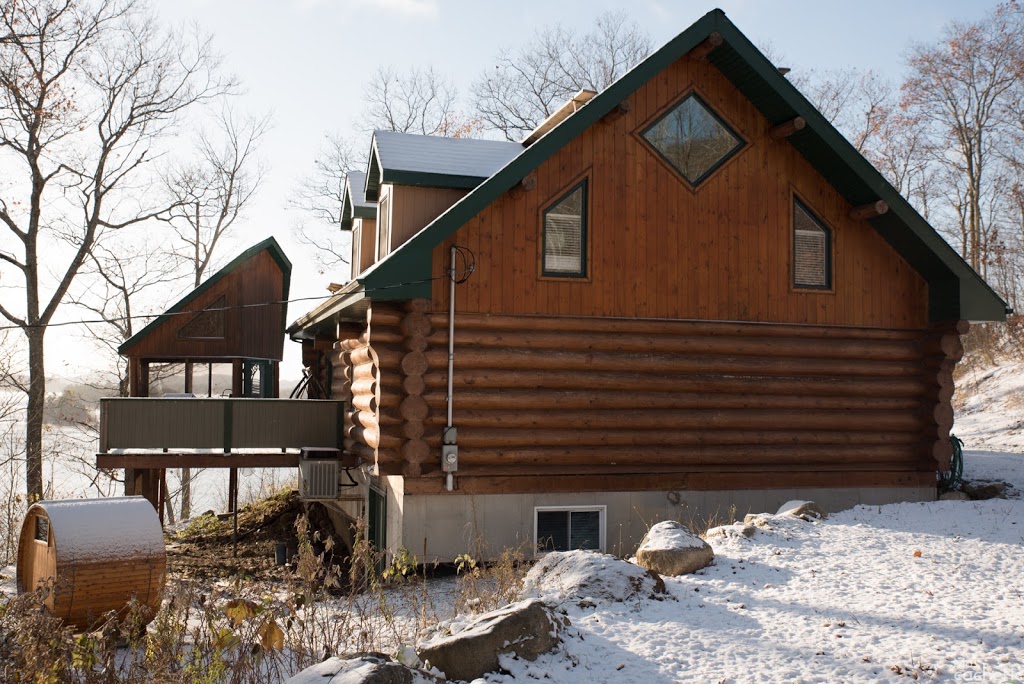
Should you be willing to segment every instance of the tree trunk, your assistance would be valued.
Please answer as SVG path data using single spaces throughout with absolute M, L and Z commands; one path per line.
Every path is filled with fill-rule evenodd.
M 45 327 L 25 329 L 29 348 L 29 383 L 26 428 L 26 492 L 30 501 L 42 499 L 43 495 L 42 470 L 42 437 L 46 387 L 44 359 L 44 343 Z
M 191 517 L 191 468 L 181 468 L 181 488 L 180 492 L 181 496 L 180 519 L 184 520 Z

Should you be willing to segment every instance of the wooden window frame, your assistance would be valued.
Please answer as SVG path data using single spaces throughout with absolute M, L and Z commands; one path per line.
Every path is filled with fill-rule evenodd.
M 390 189 L 385 196 L 382 188 L 380 199 L 378 203 L 378 212 L 376 236 L 377 243 L 376 256 L 376 261 L 380 261 L 391 253 L 391 235 L 392 231 L 390 211 L 392 204 L 392 199 Z
M 539 210 L 539 219 L 541 235 L 539 254 L 539 280 L 556 280 L 589 281 L 591 277 L 590 272 L 590 217 L 591 213 L 589 183 L 590 177 L 589 169 L 575 179 L 552 198 L 542 204 Z M 581 270 L 577 272 L 549 272 L 546 268 L 546 216 L 552 209 L 581 187 L 583 191 L 581 225 L 580 252 Z
M 591 279 L 590 265 L 591 261 L 590 218 L 592 214 L 590 195 L 590 181 L 591 171 L 589 168 L 560 188 L 556 194 L 541 205 L 537 212 L 539 222 L 541 226 L 541 234 L 537 281 L 570 281 L 576 283 L 589 283 Z M 549 211 L 570 195 L 582 185 L 584 189 L 583 198 L 583 213 L 580 229 L 580 263 L 582 270 L 576 273 L 560 271 L 548 271 L 545 265 L 545 249 L 547 241 L 547 227 L 544 220 Z
M 607 533 L 607 505 L 571 505 L 559 506 L 533 506 L 533 533 L 534 557 L 542 557 L 552 550 L 540 550 L 538 542 L 538 512 L 564 512 L 568 513 L 577 512 L 599 512 L 599 548 L 594 550 L 604 553 L 606 549 Z M 571 515 L 568 519 L 571 521 Z
M 698 88 L 691 86 L 678 97 L 669 102 L 640 125 L 632 134 L 637 141 L 655 156 L 657 160 L 691 191 L 696 192 L 701 185 L 714 176 L 730 161 L 750 147 L 750 142 L 718 109 L 711 105 L 708 100 Z M 697 99 L 711 115 L 733 135 L 739 142 L 731 151 L 694 181 L 692 182 L 659 150 L 643 135 L 667 116 L 677 107 L 690 97 Z
M 822 219 L 820 213 L 812 209 L 808 202 L 803 199 L 799 194 L 794 191 L 791 193 L 790 212 L 790 249 L 789 253 L 790 263 L 790 289 L 794 292 L 819 293 L 834 293 L 834 258 L 835 242 L 834 229 Z M 826 237 L 825 252 L 825 274 L 826 284 L 822 286 L 798 284 L 796 278 L 796 211 L 798 204 L 816 225 L 824 231 Z

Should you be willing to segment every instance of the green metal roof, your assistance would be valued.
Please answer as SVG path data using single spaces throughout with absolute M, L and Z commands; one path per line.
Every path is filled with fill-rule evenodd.
M 133 345 L 140 341 L 175 314 L 190 311 L 187 306 L 202 294 L 241 265 L 266 249 L 281 269 L 283 276 L 282 300 L 286 303 L 282 305 L 282 331 L 287 326 L 287 302 L 289 294 L 291 263 L 275 239 L 270 237 L 244 251 L 157 317 L 118 347 L 118 353 L 122 354 Z
M 395 300 L 430 296 L 431 252 L 436 246 L 642 86 L 713 33 L 719 33 L 724 41 L 707 58 L 775 125 L 802 116 L 807 126 L 787 139 L 854 207 L 883 199 L 891 210 L 870 223 L 929 283 L 929 318 L 1004 321 L 1009 309 L 1004 301 L 988 286 L 858 151 L 852 146 L 727 18 L 719 9 L 711 11 L 619 79 L 477 187 L 404 244 L 357 278 L 370 299 Z M 375 155 L 371 153 L 370 176 L 380 177 L 379 167 L 374 168 Z

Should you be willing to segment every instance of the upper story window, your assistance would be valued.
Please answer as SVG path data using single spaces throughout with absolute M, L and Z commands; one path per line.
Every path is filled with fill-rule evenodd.
M 543 213 L 543 275 L 559 277 L 586 277 L 587 201 L 587 183 L 584 179 L 548 207 Z
M 377 260 L 381 260 L 390 253 L 390 226 L 389 201 L 390 197 L 382 197 L 379 202 L 377 225 L 378 231 Z
M 697 186 L 743 146 L 743 141 L 696 93 L 690 93 L 643 131 L 640 136 L 692 186 Z
M 827 227 L 798 199 L 794 196 L 793 205 L 793 284 L 795 288 L 810 289 L 832 289 L 831 241 L 831 230 Z

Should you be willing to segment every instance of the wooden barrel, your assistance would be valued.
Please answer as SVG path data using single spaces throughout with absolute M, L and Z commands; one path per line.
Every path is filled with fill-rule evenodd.
M 46 607 L 67 624 L 82 630 L 90 628 L 100 616 L 109 611 L 124 611 L 133 596 L 146 607 L 144 619 L 147 624 L 160 607 L 165 580 L 166 557 L 161 526 L 155 508 L 143 497 L 116 497 L 105 499 L 42 501 L 30 506 L 22 527 L 17 558 L 17 585 L 19 593 L 33 591 L 42 586 L 50 587 L 46 600 Z

